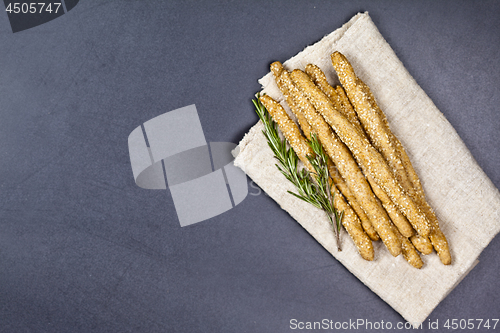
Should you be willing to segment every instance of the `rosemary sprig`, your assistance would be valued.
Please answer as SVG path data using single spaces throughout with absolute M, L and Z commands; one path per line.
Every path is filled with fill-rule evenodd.
M 334 192 L 332 195 L 332 188 L 333 184 L 328 167 L 328 157 L 315 133 L 311 134 L 311 140 L 308 142 L 315 155 L 313 156 L 308 155 L 307 158 L 315 170 L 314 177 L 317 185 L 317 189 L 320 193 L 319 197 L 322 208 L 326 213 L 333 228 L 336 236 L 338 250 L 341 251 L 340 242 L 340 229 L 344 211 L 340 212 L 334 207 Z
M 273 120 L 265 107 L 259 100 L 259 93 L 253 101 L 257 114 L 263 123 L 265 128 L 263 131 L 269 145 L 279 163 L 275 165 L 279 170 L 288 180 L 294 184 L 297 189 L 298 193 L 287 191 L 298 198 L 309 203 L 325 212 L 330 222 L 335 233 L 338 251 L 341 251 L 340 240 L 340 233 L 341 223 L 343 216 L 343 211 L 339 213 L 334 204 L 334 196 L 331 191 L 333 185 L 328 168 L 328 157 L 323 148 L 316 135 L 314 133 L 308 142 L 314 153 L 313 157 L 310 155 L 306 156 L 316 172 L 311 172 L 304 168 L 299 170 L 298 165 L 298 156 L 292 148 L 288 148 L 286 141 L 279 136 L 277 125 Z

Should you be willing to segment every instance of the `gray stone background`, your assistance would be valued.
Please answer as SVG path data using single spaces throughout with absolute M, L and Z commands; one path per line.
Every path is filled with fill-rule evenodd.
M 196 225 L 180 228 L 169 192 L 139 189 L 134 183 L 128 155 L 127 137 L 134 128 L 159 114 L 196 103 L 207 141 L 238 142 L 257 119 L 250 101 L 272 60 L 285 60 L 343 24 L 359 11 L 368 11 L 381 32 L 419 84 L 449 120 L 490 179 L 500 188 L 500 58 L 500 1 L 112 1 L 82 0 L 71 12 L 43 25 L 13 34 L 5 13 L 0 15 L 0 332 L 290 332 L 290 318 L 302 321 L 336 320 L 403 321 L 400 316 L 353 276 L 269 198 L 251 186 L 248 198 L 233 210 Z M 447 319 L 491 319 L 500 317 L 499 289 L 500 239 L 496 237 L 481 255 L 479 264 L 433 312 L 428 320 L 439 321 L 440 331 L 447 332 L 442 326 Z M 470 216 L 471 227 L 481 217 Z

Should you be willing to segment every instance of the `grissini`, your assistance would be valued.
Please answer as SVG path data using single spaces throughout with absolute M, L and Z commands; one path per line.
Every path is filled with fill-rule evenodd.
M 310 171 L 315 172 L 313 168 L 306 156 L 313 154 L 312 150 L 305 139 L 301 134 L 299 129 L 280 104 L 270 97 L 266 95 L 259 97 L 261 102 L 266 108 L 278 126 L 288 142 L 299 158 Z M 374 259 L 374 252 L 373 245 L 369 237 L 364 233 L 357 215 L 345 201 L 334 185 L 332 185 L 332 191 L 334 194 L 334 204 L 337 209 L 343 212 L 342 224 L 352 239 L 362 257 L 366 260 L 370 261 Z
M 300 133 L 298 126 L 293 122 L 280 104 L 268 96 L 260 96 L 260 100 L 269 112 L 271 116 L 278 126 L 294 151 L 302 153 L 297 154 L 305 166 L 309 168 L 311 172 L 315 172 L 305 156 L 313 154 L 312 150 L 305 139 Z M 356 215 L 345 202 L 336 188 L 332 186 L 336 201 L 335 206 L 344 211 L 343 224 L 356 245 L 361 256 L 365 259 L 371 261 L 374 257 L 374 251 L 371 241 L 364 232 Z M 402 252 L 403 256 L 412 267 L 421 268 L 423 263 L 420 257 L 411 243 L 391 224 L 391 228 L 396 236 L 402 244 Z
M 329 160 L 328 168 L 332 179 L 334 183 L 347 200 L 349 204 L 357 214 L 365 231 L 370 238 L 374 241 L 380 240 L 380 238 L 362 207 L 347 185 L 335 166 L 331 162 L 331 160 Z
M 391 170 L 382 156 L 370 143 L 347 119 L 347 118 L 337 111 L 327 97 L 320 89 L 316 87 L 307 74 L 299 70 L 294 70 L 291 74 L 292 79 L 307 98 L 316 108 L 318 112 L 322 114 L 324 118 L 332 127 L 340 138 L 348 147 L 355 157 L 365 173 L 373 177 L 377 183 L 388 195 L 394 203 L 407 218 L 419 235 L 425 236 L 429 235 L 430 229 L 429 222 L 412 199 L 401 187 L 393 175 Z
M 345 88 L 349 97 L 352 101 L 357 114 L 361 118 L 361 122 L 372 141 L 393 168 L 394 173 L 402 186 L 419 207 L 426 217 L 430 224 L 430 232 L 429 237 L 443 264 L 447 265 L 451 263 L 451 256 L 447 240 L 440 229 L 438 220 L 433 210 L 427 202 L 419 179 L 404 148 L 400 142 L 390 129 L 385 115 L 382 110 L 378 107 L 373 95 L 364 82 L 357 77 L 351 65 L 345 56 L 338 52 L 332 53 L 332 62 L 341 82 Z M 415 241 L 420 245 L 429 243 L 426 240 L 420 239 Z
M 377 107 L 372 94 L 367 86 L 356 75 L 352 67 L 345 56 L 339 52 L 335 52 L 331 55 L 332 63 L 341 83 L 347 94 L 361 123 L 371 142 L 384 158 L 396 177 L 396 178 L 403 188 L 408 188 L 410 184 L 405 170 L 395 146 L 391 139 L 390 135 L 387 131 L 388 127 L 384 120 L 380 115 L 381 110 Z
M 452 260 L 448 242 L 445 236 L 439 226 L 439 221 L 434 211 L 428 203 L 425 196 L 420 180 L 414 169 L 410 160 L 400 141 L 394 136 L 394 140 L 399 151 L 401 158 L 413 187 L 410 193 L 426 216 L 430 223 L 431 229 L 430 233 L 428 237 L 430 239 L 419 240 L 423 245 L 424 243 L 429 254 L 429 240 L 436 251 L 442 263 L 446 265 L 451 264 Z
M 410 241 L 410 240 L 402 235 L 396 230 L 395 231 L 396 233 L 402 243 L 402 253 L 404 258 L 408 263 L 414 267 L 419 269 L 423 266 L 423 262 L 420 256 L 416 250 L 414 246 Z M 395 226 L 394 229 L 396 229 Z
M 330 128 L 321 115 L 317 112 L 313 106 L 302 93 L 294 84 L 288 72 L 284 70 L 281 75 L 282 80 L 289 90 L 297 105 L 299 105 L 307 120 L 316 134 L 327 153 L 359 203 L 363 208 L 376 231 L 392 255 L 397 257 L 401 252 L 401 243 L 394 233 L 390 226 L 390 220 L 383 208 L 377 200 L 360 169 L 348 149 Z
M 410 237 L 410 240 L 415 247 L 418 251 L 425 255 L 431 254 L 433 250 L 433 247 L 431 242 L 429 238 L 418 235 L 414 235 Z M 432 234 L 432 229 L 431 232 Z
M 369 175 L 367 179 L 372 187 L 374 193 L 380 200 L 384 208 L 392 221 L 402 235 L 406 237 L 411 237 L 416 233 L 406 218 L 394 204 L 383 189 L 379 186 L 373 178 Z
M 379 239 L 378 235 L 383 234 L 382 238 L 388 247 L 391 253 L 395 256 L 399 255 L 400 251 L 400 245 L 397 240 L 391 232 L 388 233 L 383 230 L 388 230 L 389 219 L 382 207 L 379 205 L 371 191 L 367 185 L 360 171 L 345 145 L 337 138 L 323 119 L 292 82 L 289 72 L 282 70 L 278 79 L 278 84 L 282 89 L 286 95 L 293 98 L 295 104 L 300 107 L 300 111 L 305 115 L 307 120 L 319 138 L 326 151 L 334 163 L 340 161 L 344 175 L 339 178 L 347 181 L 345 176 L 349 173 L 348 167 L 356 175 L 359 182 L 355 182 L 351 179 L 347 186 L 346 195 L 350 197 L 349 193 L 354 194 L 353 206 L 356 207 L 354 200 L 358 203 L 361 208 L 360 215 L 365 211 L 373 217 L 377 226 L 370 222 L 372 218 L 365 219 L 361 219 L 364 228 L 366 232 L 373 241 Z M 363 192 L 355 196 L 356 185 L 361 187 Z M 369 198 L 363 197 L 364 192 L 372 195 Z M 316 127 L 310 120 L 315 119 Z M 367 209 L 365 205 L 373 205 Z M 340 166 L 336 166 L 338 170 Z
M 344 89 L 343 89 L 341 85 L 337 85 L 336 84 L 335 89 L 339 97 L 340 102 L 341 100 L 342 107 L 346 109 L 346 113 L 352 114 L 356 114 L 346 94 Z M 356 126 L 364 131 L 364 128 L 363 130 L 358 118 L 357 115 L 355 116 L 356 122 Z
M 285 88 L 284 84 L 280 80 L 281 73 L 285 70 L 280 62 L 273 62 L 270 66 L 271 71 L 273 74 L 277 85 L 280 90 L 285 98 L 287 104 L 293 113 L 297 118 L 300 128 L 304 134 L 307 139 L 310 139 L 311 130 L 312 130 L 310 126 L 300 108 L 295 102 L 291 96 Z
M 295 115 L 306 138 L 310 140 L 311 127 L 307 121 L 303 112 L 292 96 L 294 91 L 296 89 L 291 82 L 288 72 L 282 76 L 285 71 L 281 63 L 277 61 L 270 65 L 270 67 L 278 87 L 284 96 L 287 103 L 291 110 Z M 330 160 L 329 163 L 329 171 L 334 183 L 346 199 L 358 216 L 364 229 L 369 237 L 375 241 L 380 239 L 363 209 L 356 199 L 336 168 Z
M 305 71 L 313 81 L 330 100 L 335 107 L 357 128 L 362 135 L 366 136 L 361 124 L 356 113 L 352 107 L 343 89 L 339 87 L 336 89 L 331 86 L 322 70 L 317 65 L 309 64 L 305 67 Z M 383 190 L 378 185 L 370 175 L 367 175 L 367 180 L 371 186 L 373 192 L 380 200 L 382 205 L 392 221 L 398 229 L 401 234 L 406 237 L 410 237 L 415 234 L 411 225 L 406 218 L 401 213 Z
M 323 93 L 329 97 L 333 105 L 355 126 L 360 130 L 362 130 L 362 128 L 358 118 L 355 112 L 352 108 L 345 107 L 343 102 L 341 98 L 337 92 L 335 88 L 330 85 L 323 71 L 317 66 L 313 64 L 308 64 L 305 68 L 305 72 L 312 80 L 323 92 Z

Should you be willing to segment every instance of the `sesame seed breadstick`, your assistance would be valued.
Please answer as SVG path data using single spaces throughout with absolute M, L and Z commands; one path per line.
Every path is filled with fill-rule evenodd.
M 349 148 L 366 174 L 372 176 L 380 187 L 386 192 L 393 202 L 407 218 L 419 235 L 427 236 L 430 231 L 429 223 L 426 218 L 415 203 L 401 187 L 393 175 L 391 170 L 382 156 L 370 143 L 342 114 L 337 111 L 324 93 L 319 90 L 304 72 L 298 70 L 294 70 L 291 75 L 298 88 L 306 95 L 308 99 L 331 125 L 342 140 Z
M 285 98 L 287 104 L 296 117 L 300 128 L 303 132 L 305 137 L 310 140 L 311 128 L 304 115 L 298 106 L 285 88 L 280 79 L 281 73 L 285 70 L 280 62 L 276 61 L 271 64 L 270 67 L 271 71 L 273 74 L 277 85 L 280 90 Z
M 432 209 L 425 200 L 424 192 L 419 179 L 404 148 L 400 142 L 390 129 L 386 116 L 376 103 L 373 95 L 368 87 L 362 81 L 358 79 L 358 84 L 365 95 L 367 101 L 371 107 L 372 114 L 375 118 L 380 120 L 381 129 L 385 134 L 396 151 L 405 173 L 395 171 L 402 187 L 406 191 L 419 207 L 426 217 L 430 224 L 430 234 L 433 234 L 434 243 L 428 237 L 422 236 L 410 238 L 415 245 L 423 254 L 430 254 L 432 251 L 432 244 L 435 244 L 436 251 L 440 249 L 438 253 L 442 262 L 445 264 L 451 263 L 451 256 L 449 250 L 447 241 L 443 234 L 439 229 L 439 223 Z M 346 63 L 349 68 L 350 65 L 344 57 Z M 351 74 L 355 74 L 354 73 L 351 66 Z
M 418 177 L 405 150 L 400 142 L 390 129 L 386 116 L 378 106 L 370 90 L 356 75 L 351 65 L 345 57 L 340 52 L 335 52 L 332 56 L 332 62 L 338 74 L 340 80 L 347 92 L 365 129 L 375 145 L 386 159 L 388 163 L 393 169 L 396 176 L 401 185 L 419 207 L 429 222 L 431 227 L 429 237 L 443 264 L 447 265 L 451 263 L 451 256 L 447 240 L 439 227 L 439 222 L 434 212 L 425 199 L 424 193 Z M 419 240 L 424 242 L 429 243 L 425 240 Z
M 401 143 L 394 134 L 392 135 L 392 139 L 395 144 L 398 151 L 400 155 L 401 160 L 406 171 L 408 176 L 408 178 L 416 195 L 424 197 L 424 192 L 419 178 L 414 169 L 409 157 L 406 152 Z M 385 113 L 384 116 L 385 119 Z
M 274 121 L 275 121 L 290 145 L 304 165 L 312 172 L 316 172 L 305 155 L 313 154 L 312 150 L 306 140 L 302 135 L 297 125 L 293 122 L 280 104 L 267 95 L 263 95 L 259 99 L 269 112 Z M 335 207 L 343 212 L 342 224 L 354 242 L 361 256 L 366 260 L 370 261 L 374 259 L 374 252 L 373 245 L 369 237 L 364 233 L 359 220 L 356 214 L 346 202 L 336 187 L 332 184 L 332 192 L 334 195 L 334 203 Z
M 452 261 L 448 243 L 446 238 L 440 229 L 438 223 L 431 220 L 432 229 L 430 234 L 429 238 L 441 261 L 445 265 L 450 265 Z
M 308 169 L 313 169 L 313 168 L 306 156 L 314 153 L 303 137 L 299 129 L 280 104 L 270 97 L 266 95 L 262 95 L 259 99 L 266 108 L 273 119 L 277 123 L 279 128 L 288 142 L 295 152 L 300 160 L 302 161 Z
M 362 85 L 365 89 L 367 99 L 376 117 L 380 120 L 379 124 L 383 127 L 382 131 L 385 131 L 391 143 L 394 147 L 405 171 L 405 177 L 399 179 L 401 185 L 415 201 L 426 216 L 432 228 L 431 217 L 425 211 L 419 201 L 415 199 L 415 194 L 423 194 L 419 178 L 416 174 L 406 153 L 399 140 L 394 135 L 390 129 L 386 116 L 376 103 L 372 93 L 364 83 Z M 428 254 L 432 253 L 432 244 L 428 237 L 417 235 L 412 236 L 404 233 L 401 227 L 399 227 L 398 223 L 395 223 L 398 228 L 406 237 L 410 237 L 411 241 L 418 251 L 424 254 Z M 344 90 L 341 86 L 337 86 L 336 90 L 343 104 L 348 108 L 355 112 Z M 394 223 L 401 215 L 399 211 L 395 211 L 399 216 L 393 216 L 388 212 L 392 208 L 388 208 L 384 205 Z M 374 191 L 377 196 L 377 192 L 374 188 Z
M 409 222 L 394 204 L 391 200 L 370 175 L 368 175 L 367 179 L 372 187 L 375 194 L 381 201 L 383 206 L 386 210 L 391 219 L 402 235 L 406 237 L 410 237 L 415 233 Z M 348 110 L 344 113 L 354 114 L 354 119 L 356 119 L 356 122 L 351 121 L 361 133 L 366 135 L 366 133 L 362 127 L 356 114 L 342 86 L 338 85 L 335 88 L 341 102 L 342 107 Z
M 334 86 L 340 101 L 341 107 L 344 111 L 343 114 L 350 114 L 355 116 L 351 116 L 355 121 L 351 120 L 351 121 L 356 128 L 362 133 L 366 135 L 366 134 L 359 120 L 357 115 L 344 90 L 341 85 Z
M 294 84 L 289 73 L 284 71 L 281 76 L 283 82 L 291 92 L 296 104 L 300 106 L 307 120 L 318 137 L 325 150 L 337 168 L 342 178 L 346 181 L 347 185 L 369 218 L 376 231 L 392 255 L 397 257 L 401 252 L 401 244 L 394 233 L 390 226 L 390 220 L 383 208 L 377 200 L 360 169 L 348 149 L 330 128 L 321 115 L 317 113 L 314 107 Z
M 420 207 L 428 219 L 430 223 L 431 229 L 428 238 L 432 244 L 437 253 L 441 261 L 445 265 L 450 265 L 452 260 L 450 251 L 449 246 L 447 240 L 445 236 L 439 227 L 439 222 L 433 210 L 424 198 L 422 190 L 422 196 L 415 195 L 415 200 L 420 206 Z
M 335 106 L 340 112 L 340 104 L 341 102 L 338 95 L 336 91 L 329 83 L 323 71 L 317 66 L 313 64 L 308 64 L 305 68 L 305 73 L 309 75 L 311 79 L 330 99 Z M 349 120 L 351 120 L 348 115 L 344 114 Z
M 335 185 L 344 196 L 355 212 L 358 216 L 361 222 L 363 228 L 369 237 L 374 241 L 379 240 L 379 238 L 368 217 L 358 202 L 330 159 L 328 165 L 331 177 Z M 277 61 L 272 63 L 270 67 L 278 87 L 280 89 L 284 96 L 288 105 L 297 118 L 300 126 L 306 138 L 310 140 L 310 134 L 312 130 L 304 115 L 304 114 L 293 98 L 290 90 L 284 82 L 282 76 L 282 74 L 285 70 L 280 62 Z M 288 71 L 287 73 L 288 81 L 290 81 Z
M 395 146 L 390 133 L 388 133 L 388 126 L 385 117 L 380 116 L 381 112 L 376 103 L 368 87 L 356 75 L 351 65 L 345 56 L 338 52 L 334 52 L 331 56 L 332 62 L 339 79 L 349 98 L 361 123 L 374 147 L 380 152 L 393 172 L 401 186 L 405 189 L 411 186 L 397 150 Z
M 404 258 L 408 263 L 414 267 L 419 269 L 423 266 L 423 262 L 420 256 L 413 245 L 409 240 L 409 239 L 400 234 L 397 230 L 395 230 L 396 234 L 400 240 L 402 244 L 402 253 Z M 396 227 L 393 228 L 396 229 Z
M 376 182 L 369 174 L 367 179 L 370 183 L 372 187 L 374 193 L 380 200 L 384 208 L 389 216 L 391 220 L 397 228 L 400 233 L 405 237 L 410 237 L 415 234 L 414 230 L 411 225 L 406 218 L 394 204 L 385 192 Z
M 332 179 L 334 183 L 347 200 L 349 204 L 358 216 L 361 222 L 363 228 L 372 241 L 376 241 L 380 239 L 380 238 L 374 228 L 365 212 L 349 188 L 344 180 L 339 173 L 337 169 L 329 159 L 328 168 Z
M 325 150 L 337 167 L 342 177 L 346 182 L 348 187 L 355 198 L 367 215 L 371 224 L 393 256 L 399 255 L 401 251 L 401 245 L 389 226 L 390 221 L 385 211 L 375 197 L 355 161 L 347 148 L 336 135 L 332 131 L 321 115 L 317 113 L 314 108 L 300 91 L 294 86 L 292 81 L 288 72 L 282 74 L 294 92 L 293 96 L 301 107 L 308 121 L 320 140 Z M 367 227 L 367 233 L 371 233 Z
M 402 235 L 406 237 L 410 237 L 415 233 L 409 222 L 394 204 L 384 191 L 378 186 L 373 178 L 369 174 L 367 178 L 376 196 L 381 200 L 382 204 L 388 213 L 391 219 Z M 354 119 L 356 119 L 356 122 L 351 121 L 361 133 L 366 135 L 366 133 L 362 127 L 357 115 L 354 110 L 342 86 L 338 85 L 335 88 L 341 102 L 342 108 L 349 110 L 344 113 L 354 114 Z
M 305 73 L 309 75 L 312 80 L 323 92 L 323 93 L 329 97 L 333 105 L 355 126 L 360 130 L 362 129 L 361 125 L 355 111 L 351 108 L 344 107 L 343 101 L 341 99 L 335 88 L 330 85 L 323 71 L 317 66 L 313 64 L 308 64 L 305 68 Z
M 418 204 L 430 223 L 431 229 L 429 237 L 425 242 L 429 244 L 429 239 L 443 264 L 448 265 L 452 263 L 451 255 L 448 243 L 446 238 L 439 227 L 439 221 L 433 210 L 426 200 L 424 192 L 417 174 L 416 173 L 407 154 L 399 140 L 394 135 L 394 140 L 399 151 L 405 169 L 413 186 L 410 191 L 410 194 L 417 204 Z M 430 245 L 426 245 L 428 249 Z
M 433 247 L 428 237 L 424 237 L 419 235 L 415 235 L 411 237 L 410 236 L 410 240 L 415 247 L 418 251 L 425 255 L 431 254 L 433 251 Z M 431 232 L 432 234 L 432 229 Z
M 308 64 L 305 69 L 306 74 L 310 76 L 313 82 L 327 95 L 334 106 L 359 130 L 362 135 L 366 136 L 363 128 L 342 87 L 338 86 L 337 89 L 333 88 L 328 82 L 322 70 L 314 64 Z M 379 198 L 384 208 L 392 221 L 398 229 L 401 234 L 406 237 L 410 237 L 415 234 L 411 225 L 405 217 L 401 213 L 387 195 L 376 183 L 372 177 L 368 174 L 367 179 L 371 186 L 374 194 Z M 337 93 L 338 90 L 341 94 Z

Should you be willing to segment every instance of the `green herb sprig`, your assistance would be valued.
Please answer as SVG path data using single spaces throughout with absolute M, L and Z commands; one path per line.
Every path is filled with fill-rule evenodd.
M 311 172 L 304 168 L 299 170 L 298 165 L 298 156 L 292 148 L 288 148 L 286 141 L 279 136 L 277 125 L 273 120 L 266 108 L 259 100 L 259 94 L 257 94 L 257 98 L 252 100 L 256 110 L 255 111 L 265 126 L 263 132 L 269 145 L 279 163 L 275 165 L 279 170 L 288 180 L 294 184 L 297 189 L 298 193 L 289 191 L 287 192 L 302 200 L 309 203 L 325 212 L 333 228 L 336 239 L 338 251 L 341 251 L 340 240 L 340 231 L 343 212 L 338 212 L 334 205 L 334 196 L 331 191 L 333 185 L 328 168 L 328 157 L 323 148 L 316 135 L 312 134 L 311 139 L 308 143 L 315 154 L 306 156 L 316 172 Z

